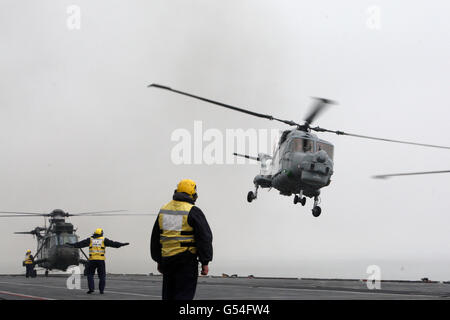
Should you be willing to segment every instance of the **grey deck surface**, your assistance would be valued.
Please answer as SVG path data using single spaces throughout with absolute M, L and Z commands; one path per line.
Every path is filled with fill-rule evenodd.
M 198 283 L 195 300 L 310 300 L 335 299 L 450 299 L 450 284 L 442 283 L 398 282 L 382 282 L 380 290 L 368 290 L 365 282 L 349 280 L 314 280 L 296 279 L 234 278 L 200 277 Z M 41 299 L 88 300 L 100 299 L 113 300 L 161 300 L 161 291 L 162 277 L 154 275 L 107 275 L 105 294 L 101 296 L 97 291 L 90 295 L 86 294 L 87 282 L 85 277 L 81 276 L 81 290 L 70 290 L 66 288 L 67 275 L 56 275 L 45 277 L 40 275 L 35 278 L 26 278 L 22 275 L 0 275 L 0 299 Z M 95 281 L 97 287 L 98 281 L 96 276 Z

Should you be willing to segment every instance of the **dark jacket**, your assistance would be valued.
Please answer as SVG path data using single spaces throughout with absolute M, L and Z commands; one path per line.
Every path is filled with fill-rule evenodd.
M 78 242 L 70 245 L 76 248 L 81 248 L 88 247 L 90 244 L 90 239 L 91 237 L 90 237 Z M 104 240 L 105 247 L 111 247 L 118 248 L 124 245 L 124 243 L 122 243 L 110 240 L 106 238 Z M 102 237 L 99 235 L 94 234 L 92 237 L 95 238 Z
M 197 207 L 193 205 L 188 215 L 187 221 L 194 231 L 194 235 L 197 251 L 197 256 L 202 265 L 207 265 L 213 259 L 212 237 L 212 233 L 207 221 L 202 211 Z M 151 238 L 150 249 L 151 256 L 154 261 L 158 263 L 170 264 L 179 262 L 183 259 L 190 259 L 191 253 L 187 251 L 171 257 L 166 257 L 162 258 L 161 252 L 159 218 L 159 214 L 153 226 Z M 172 200 L 188 202 L 188 203 L 195 204 L 195 200 L 185 193 L 179 193 L 175 192 Z

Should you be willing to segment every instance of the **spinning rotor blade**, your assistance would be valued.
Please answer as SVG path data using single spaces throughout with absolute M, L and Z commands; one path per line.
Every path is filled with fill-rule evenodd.
M 14 234 L 35 234 L 35 232 L 33 231 L 30 231 L 26 232 L 14 232 Z
M 43 216 L 47 216 L 47 214 L 32 214 L 28 215 L 0 215 L 0 219 L 2 217 L 34 217 Z
M 115 214 L 113 213 L 125 212 L 128 210 L 109 210 L 107 211 L 100 211 L 88 212 L 72 214 L 68 213 L 64 213 L 63 217 L 68 217 L 72 216 L 83 217 L 106 216 L 112 216 L 110 217 L 119 216 L 142 216 L 157 215 L 155 214 L 132 214 L 134 213 L 126 214 L 127 213 L 121 214 Z M 0 218 L 5 217 L 29 217 L 40 216 L 49 217 L 54 215 L 52 214 L 43 214 L 27 213 L 27 214 L 19 212 L 14 212 L 15 214 L 2 215 L 1 213 L 13 213 L 11 212 L 0 212 Z
M 258 117 L 267 119 L 271 120 L 275 120 L 289 125 L 292 126 L 299 126 L 299 124 L 293 121 L 279 119 L 272 116 L 258 113 L 244 109 L 232 106 L 227 104 L 212 100 L 180 91 L 171 88 L 166 86 L 164 86 L 157 84 L 151 84 L 147 86 L 149 87 L 153 87 L 170 91 L 183 95 L 184 95 L 197 99 L 214 104 L 230 109 L 251 115 Z
M 85 217 L 106 216 L 115 217 L 138 216 L 153 216 L 158 214 L 93 214 L 91 215 L 79 215 L 81 217 Z M 77 216 L 79 216 L 78 215 L 74 215 Z
M 316 101 L 315 105 L 312 107 L 308 115 L 305 119 L 305 124 L 309 125 L 317 118 L 319 114 L 323 112 L 326 107 L 331 104 L 337 104 L 334 101 L 322 98 L 318 98 L 314 97 Z
M 420 175 L 429 174 L 448 173 L 450 173 L 450 170 L 447 170 L 443 171 L 434 171 L 420 172 L 406 173 L 388 174 L 384 175 L 380 175 L 372 176 L 372 178 L 377 179 L 386 179 L 391 177 L 400 176 Z
M 334 133 L 338 135 L 343 135 L 355 137 L 381 141 L 398 143 L 428 147 L 447 149 L 450 149 L 450 147 L 448 146 L 443 146 L 427 144 L 412 142 L 397 140 L 383 138 L 367 136 L 343 132 L 344 131 L 336 131 L 318 127 L 312 127 L 309 129 L 319 132 L 325 132 Z
M 0 211 L 0 214 L 6 213 L 11 214 L 15 214 L 32 215 L 44 215 L 45 213 L 28 212 L 18 212 L 4 211 Z
M 85 212 L 73 214 L 68 214 L 71 216 L 77 216 L 88 215 L 92 215 L 106 213 L 122 212 L 126 212 L 128 210 L 108 210 L 106 211 L 101 211 Z

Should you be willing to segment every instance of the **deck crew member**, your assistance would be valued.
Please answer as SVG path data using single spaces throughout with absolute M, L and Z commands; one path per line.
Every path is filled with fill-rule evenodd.
M 66 244 L 72 247 L 78 248 L 89 247 L 89 261 L 86 267 L 87 269 L 87 276 L 89 292 L 88 290 L 87 293 L 90 294 L 94 292 L 94 276 L 96 269 L 99 279 L 99 288 L 100 294 L 103 294 L 106 282 L 105 254 L 105 247 L 111 247 L 118 248 L 124 246 L 129 245 L 129 243 L 122 243 L 113 241 L 108 239 L 103 236 L 103 231 L 101 228 L 97 228 L 91 237 L 73 244 Z
M 31 277 L 35 277 L 34 272 L 34 258 L 32 254 L 31 255 L 31 250 L 27 250 L 25 255 L 25 259 L 23 262 L 23 266 L 27 267 L 26 268 L 26 278 Z
M 209 271 L 208 263 L 212 260 L 213 255 L 212 240 L 212 232 L 202 211 L 194 205 L 198 197 L 196 183 L 188 178 L 179 183 L 171 201 L 161 208 L 152 230 L 150 250 L 152 259 L 158 264 L 158 271 L 163 273 L 162 300 L 192 300 L 195 294 L 198 276 L 198 263 L 201 262 L 201 275 L 207 275 Z

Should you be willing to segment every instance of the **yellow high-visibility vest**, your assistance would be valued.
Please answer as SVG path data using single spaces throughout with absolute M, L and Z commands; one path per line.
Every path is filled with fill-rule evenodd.
M 193 228 L 188 223 L 188 215 L 193 205 L 189 203 L 181 201 L 173 200 L 160 209 L 158 220 L 161 232 L 160 237 L 160 242 L 162 246 L 162 256 L 165 257 L 173 256 L 188 250 L 195 255 L 197 251 L 195 242 Z
M 32 264 L 33 262 L 30 256 L 31 256 L 31 254 L 27 254 L 25 259 L 24 262 L 26 264 Z
M 90 238 L 89 253 L 89 260 L 105 260 L 105 252 L 104 237 L 100 237 L 96 238 L 92 237 Z

